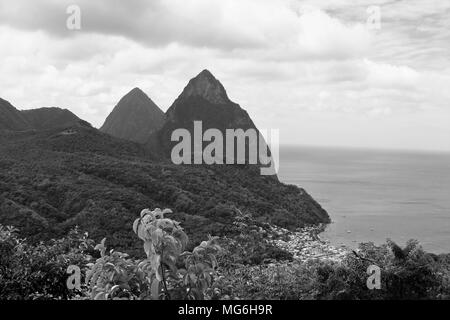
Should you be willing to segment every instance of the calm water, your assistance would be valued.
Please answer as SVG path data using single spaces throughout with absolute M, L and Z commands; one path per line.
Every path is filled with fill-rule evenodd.
M 284 182 L 298 185 L 306 189 L 328 212 L 333 222 L 322 235 L 336 245 L 344 244 L 355 248 L 358 242 L 368 241 L 383 243 L 388 237 L 402 245 L 410 238 L 418 239 L 426 250 L 437 253 L 450 252 L 450 154 L 402 152 L 302 147 L 281 147 L 280 152 L 280 165 L 279 178 Z

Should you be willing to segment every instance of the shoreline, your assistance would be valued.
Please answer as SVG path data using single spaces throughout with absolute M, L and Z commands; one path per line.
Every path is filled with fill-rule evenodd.
M 311 226 L 300 228 L 294 232 L 283 228 L 272 226 L 271 227 L 273 233 L 276 237 L 272 236 L 268 241 L 272 244 L 280 248 L 293 254 L 294 261 L 304 262 L 313 259 L 329 260 L 339 262 L 344 258 L 347 253 L 351 252 L 351 249 L 343 245 L 339 247 L 331 245 L 329 240 L 322 239 L 319 234 L 324 231 L 324 225 L 321 224 L 317 226 Z

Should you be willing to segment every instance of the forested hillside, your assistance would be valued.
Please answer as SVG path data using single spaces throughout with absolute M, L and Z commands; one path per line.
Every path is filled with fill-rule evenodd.
M 136 246 L 136 241 L 131 232 L 131 225 L 136 212 L 148 207 L 171 207 L 177 212 L 174 218 L 182 222 L 194 245 L 209 234 L 218 235 L 233 235 L 232 225 L 233 219 L 239 212 L 251 215 L 256 221 L 267 222 L 290 228 L 304 225 L 330 222 L 327 213 L 303 190 L 294 186 L 285 185 L 268 176 L 261 176 L 256 168 L 245 166 L 176 166 L 167 161 L 160 160 L 141 145 L 112 137 L 88 126 L 80 125 L 63 130 L 21 133 L 10 133 L 1 137 L 0 156 L 0 224 L 17 226 L 23 235 L 34 241 L 45 240 L 65 235 L 69 229 L 77 225 L 83 230 L 88 231 L 93 239 L 98 240 L 106 236 L 115 248 L 133 250 Z

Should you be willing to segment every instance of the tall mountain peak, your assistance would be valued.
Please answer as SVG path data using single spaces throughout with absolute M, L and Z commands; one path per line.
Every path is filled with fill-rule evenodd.
M 113 136 L 124 139 L 142 143 L 146 141 L 152 132 L 158 129 L 163 125 L 165 118 L 164 112 L 139 88 L 136 87 L 129 92 L 123 97 L 121 99 L 107 118 L 100 130 Z
M 128 103 L 134 101 L 139 104 L 140 103 L 145 107 L 149 107 L 150 105 L 154 103 L 147 94 L 144 93 L 140 88 L 136 87 L 135 87 L 124 96 L 123 96 L 119 102 L 119 104 L 122 102 L 126 102 Z
M 172 141 L 171 136 L 174 130 L 182 128 L 188 130 L 193 136 L 194 132 L 194 121 L 201 121 L 203 130 L 214 128 L 219 130 L 225 135 L 227 129 L 243 129 L 244 131 L 250 129 L 257 129 L 255 125 L 247 112 L 238 105 L 229 99 L 223 86 L 208 70 L 204 70 L 195 77 L 191 79 L 181 94 L 174 102 L 167 112 L 167 120 L 161 129 L 153 134 L 147 145 L 154 150 L 160 150 L 164 155 L 169 156 L 176 142 Z
M 211 72 L 205 69 L 197 75 L 197 76 L 190 80 L 188 84 L 184 89 L 180 97 L 185 98 L 194 96 L 195 97 L 201 97 L 208 101 L 212 103 L 219 104 L 224 104 L 230 102 L 225 89 L 221 83 L 215 78 Z

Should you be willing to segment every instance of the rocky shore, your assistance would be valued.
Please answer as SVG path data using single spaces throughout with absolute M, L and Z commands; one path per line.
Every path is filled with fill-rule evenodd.
M 344 256 L 350 251 L 346 246 L 337 247 L 333 246 L 327 240 L 321 239 L 319 235 L 324 229 L 323 225 L 315 226 L 305 227 L 293 232 L 283 228 L 272 226 L 271 239 L 270 237 L 269 242 L 276 246 L 293 254 L 294 259 L 298 261 L 306 261 L 312 259 L 323 259 L 337 261 L 341 261 Z

